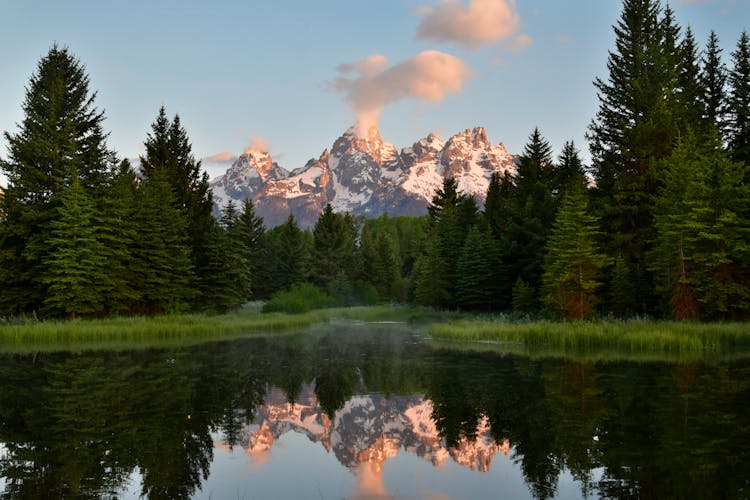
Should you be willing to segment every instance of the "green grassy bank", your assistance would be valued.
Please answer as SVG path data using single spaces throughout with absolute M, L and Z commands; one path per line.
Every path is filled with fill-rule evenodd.
M 750 323 L 699 323 L 656 321 L 613 321 L 571 322 L 565 323 L 544 321 L 518 322 L 461 320 L 451 323 L 432 324 L 427 329 L 432 338 L 456 341 L 482 341 L 503 344 L 509 352 L 541 352 L 571 354 L 607 352 L 611 353 L 636 354 L 652 353 L 659 356 L 673 354 L 692 354 L 750 352 Z
M 252 335 L 273 335 L 296 331 L 314 324 L 328 322 L 337 319 L 367 321 L 407 321 L 414 318 L 415 309 L 404 307 L 378 306 L 322 309 L 299 314 L 243 312 L 213 316 L 197 314 L 168 315 L 155 317 L 124 317 L 88 320 L 69 320 L 32 322 L 17 324 L 0 325 L 0 351 L 61 350 L 78 350 L 86 348 L 139 347 L 175 344 L 185 344 Z

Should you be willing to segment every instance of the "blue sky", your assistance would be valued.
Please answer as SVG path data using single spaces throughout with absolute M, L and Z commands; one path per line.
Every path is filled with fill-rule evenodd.
M 92 88 L 98 91 L 97 106 L 105 110 L 109 144 L 122 157 L 137 157 L 160 105 L 164 104 L 169 114 L 178 113 L 189 134 L 197 158 L 241 153 L 252 140 L 266 142 L 273 157 L 289 171 L 316 157 L 356 120 L 352 100 L 382 82 L 402 82 L 413 90 L 394 88 L 376 103 L 382 137 L 401 149 L 432 131 L 445 138 L 461 130 L 484 125 L 492 142 L 504 142 L 509 151 L 519 153 L 533 128 L 538 125 L 558 153 L 564 141 L 573 139 L 588 159 L 584 133 L 598 106 L 592 80 L 605 74 L 607 54 L 613 45 L 612 25 L 619 19 L 620 0 L 357 0 L 192 1 L 186 0 L 110 2 L 79 0 L 69 2 L 0 0 L 0 130 L 15 131 L 20 120 L 24 89 L 39 60 L 54 42 L 67 46 L 86 65 Z M 741 31 L 750 27 L 750 0 L 673 0 L 672 5 L 682 26 L 691 25 L 702 47 L 711 28 L 717 30 L 727 62 Z M 418 53 L 437 51 L 461 68 L 460 74 L 432 94 L 414 90 L 420 82 L 411 76 Z M 356 62 L 377 54 L 375 71 L 398 67 L 385 78 L 368 80 Z M 444 23 L 458 7 L 466 11 L 461 23 Z M 228 165 L 203 161 L 213 178 Z M 6 142 L 0 140 L 0 156 L 6 156 Z

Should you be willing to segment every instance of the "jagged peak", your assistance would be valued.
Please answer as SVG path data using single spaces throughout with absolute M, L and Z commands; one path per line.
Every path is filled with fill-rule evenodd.
M 322 153 L 319 158 L 319 161 L 322 162 L 327 162 L 327 161 L 329 157 L 329 151 L 326 147 Z

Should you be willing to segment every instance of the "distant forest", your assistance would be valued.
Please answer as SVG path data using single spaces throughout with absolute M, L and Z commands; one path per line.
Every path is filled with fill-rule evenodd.
M 327 305 L 409 302 L 441 309 L 504 311 L 566 319 L 647 316 L 692 320 L 748 319 L 750 315 L 750 37 L 743 31 L 725 66 L 715 32 L 701 50 L 690 28 L 680 27 L 671 8 L 656 0 L 624 0 L 607 66 L 608 78 L 594 80 L 599 108 L 586 133 L 593 164 L 585 167 L 573 142 L 566 143 L 558 158 L 538 128 L 532 132 L 512 174 L 492 177 L 483 208 L 448 178 L 434 195 L 426 216 L 362 219 L 325 208 L 312 231 L 302 230 L 291 215 L 284 225 L 267 230 L 248 199 L 240 207 L 230 203 L 218 220 L 211 214 L 213 203 L 207 175 L 193 156 L 191 143 L 178 115 L 170 117 L 162 106 L 147 136 L 138 171 L 107 146 L 103 112 L 97 110 L 84 66 L 68 49 L 54 44 L 29 80 L 18 132 L 5 132 L 9 155 L 0 164 L 9 184 L 0 197 L 0 317 L 91 317 L 195 311 L 226 312 L 250 300 L 267 299 L 277 304 L 297 298 Z

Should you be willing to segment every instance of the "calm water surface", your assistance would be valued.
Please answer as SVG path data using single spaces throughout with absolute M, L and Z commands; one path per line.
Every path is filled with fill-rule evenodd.
M 275 339 L 246 339 L 191 347 L 118 352 L 0 354 L 0 490 L 4 498 L 202 498 L 225 499 L 288 498 L 613 498 L 746 498 L 750 496 L 750 362 L 670 364 L 663 363 L 544 361 L 492 353 L 464 353 L 423 343 L 404 326 L 336 325 L 312 333 Z

